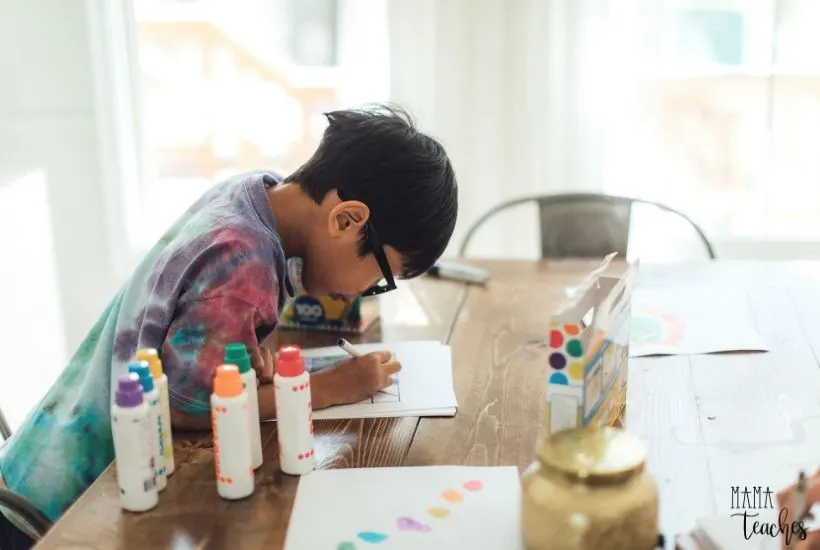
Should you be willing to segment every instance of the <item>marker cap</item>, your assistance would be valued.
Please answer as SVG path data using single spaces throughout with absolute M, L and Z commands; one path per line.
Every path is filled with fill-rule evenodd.
M 131 362 L 128 367 L 129 372 L 137 375 L 140 383 L 144 392 L 151 392 L 154 388 L 153 378 L 150 372 L 148 362 L 145 361 Z
M 279 351 L 276 363 L 276 373 L 283 377 L 295 377 L 299 376 L 305 371 L 304 366 L 304 360 L 301 354 L 301 349 L 297 346 L 282 346 Z
M 139 361 L 143 361 L 147 362 L 151 373 L 154 379 L 158 379 L 162 377 L 163 373 L 163 366 L 156 349 L 152 348 L 142 348 L 136 352 L 136 359 Z
M 225 350 L 224 362 L 228 364 L 232 364 L 237 366 L 241 375 L 251 370 L 251 361 L 245 344 L 238 342 L 228 343 Z
M 240 395 L 243 391 L 243 382 L 240 376 L 238 368 L 234 365 L 227 365 L 218 366 L 214 382 L 214 392 L 217 396 L 224 397 L 234 397 Z
M 143 392 L 138 375 L 132 373 L 118 377 L 118 387 L 116 391 L 116 405 L 125 408 L 131 408 L 139 406 L 143 403 Z

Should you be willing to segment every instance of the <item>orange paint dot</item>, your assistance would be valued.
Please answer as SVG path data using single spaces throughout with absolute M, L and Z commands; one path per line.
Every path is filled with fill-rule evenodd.
M 447 517 L 450 513 L 449 509 L 439 507 L 429 508 L 428 512 L 432 517 L 440 519 Z
M 578 325 L 574 324 L 565 324 L 563 328 L 565 332 L 569 335 L 576 335 L 580 333 L 580 328 Z
M 233 479 L 231 478 L 227 478 L 227 484 L 231 484 L 233 483 Z
M 458 502 L 463 500 L 463 497 L 459 493 L 455 491 L 448 490 L 443 492 L 441 496 L 446 500 L 450 502 Z

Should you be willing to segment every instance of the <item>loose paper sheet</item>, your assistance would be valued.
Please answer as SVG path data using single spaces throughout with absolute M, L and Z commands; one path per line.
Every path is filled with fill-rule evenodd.
M 285 550 L 325 549 L 330 550 L 452 550 L 459 549 L 482 550 L 524 550 L 520 530 L 520 483 L 517 467 L 502 467 L 431 466 L 427 467 L 378 468 L 320 470 L 301 477 L 285 543 Z
M 637 288 L 633 293 L 630 339 L 630 356 L 701 354 L 734 351 L 769 351 L 768 347 L 757 330 L 746 290 L 737 288 L 705 286 L 687 286 L 683 287 Z
M 314 419 L 339 419 L 402 416 L 455 416 L 457 403 L 453 387 L 451 352 L 449 347 L 435 341 L 419 341 L 415 342 L 396 342 L 356 345 L 357 349 L 365 353 L 376 351 L 392 351 L 403 368 L 394 378 L 393 385 L 378 393 L 371 398 L 355 404 L 332 407 L 312 413 Z M 337 346 L 302 350 L 306 366 L 310 372 L 315 372 L 349 356 Z

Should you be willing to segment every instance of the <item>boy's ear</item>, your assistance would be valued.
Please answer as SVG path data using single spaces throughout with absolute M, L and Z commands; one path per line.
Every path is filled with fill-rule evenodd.
M 328 230 L 331 237 L 336 238 L 350 238 L 358 241 L 360 233 L 364 225 L 369 220 L 369 209 L 363 202 L 352 200 L 354 201 L 345 201 L 340 203 L 331 209 L 328 218 Z

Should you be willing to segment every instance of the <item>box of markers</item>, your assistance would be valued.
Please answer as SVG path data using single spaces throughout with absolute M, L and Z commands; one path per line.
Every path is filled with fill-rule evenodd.
M 562 429 L 593 426 L 620 425 L 626 402 L 628 358 L 632 295 L 638 264 L 629 265 L 621 276 L 603 276 L 614 256 L 613 252 L 573 290 L 573 294 L 551 315 L 548 346 L 546 421 L 547 433 L 553 433 Z
M 296 297 L 292 304 L 285 310 L 278 326 L 283 329 L 330 332 L 357 334 L 364 332 L 367 328 L 378 316 L 378 299 L 367 299 L 357 298 L 351 302 L 327 297 L 316 297 L 305 294 Z

